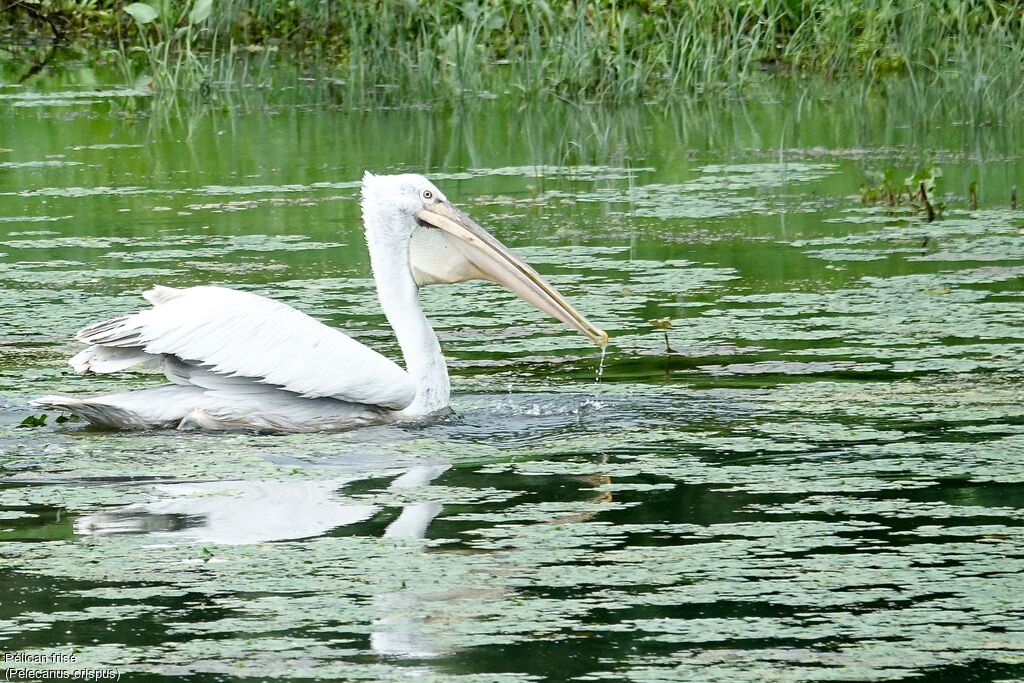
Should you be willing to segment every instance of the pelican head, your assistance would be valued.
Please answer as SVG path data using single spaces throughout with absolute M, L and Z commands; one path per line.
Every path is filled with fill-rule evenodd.
M 609 342 L 607 333 L 593 325 L 531 267 L 498 240 L 452 204 L 438 188 L 423 176 L 412 174 L 377 176 L 366 172 L 362 187 L 362 208 L 368 242 L 396 250 L 407 250 L 409 266 L 417 286 L 453 283 L 474 279 L 484 279 L 498 284 L 589 338 L 602 348 Z

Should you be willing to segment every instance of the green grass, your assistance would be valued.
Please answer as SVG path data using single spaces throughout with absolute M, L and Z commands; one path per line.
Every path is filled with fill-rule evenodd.
M 582 0 L 568 4 L 520 0 L 380 0 L 340 3 L 312 0 L 214 0 L 209 16 L 193 22 L 189 16 L 200 2 L 151 1 L 159 17 L 141 26 L 124 11 L 125 3 L 102 0 L 22 0 L 6 12 L 45 35 L 52 22 L 67 29 L 65 39 L 91 45 L 105 41 L 119 57 L 127 77 L 148 73 L 157 91 L 199 91 L 252 83 L 252 54 L 264 63 L 272 58 L 297 63 L 307 73 L 330 84 L 333 99 L 351 106 L 433 103 L 469 97 L 558 98 L 575 102 L 639 102 L 718 94 L 741 95 L 755 83 L 783 74 L 796 79 L 811 76 L 862 82 L 865 89 L 883 88 L 891 79 L 906 79 L 918 90 L 947 89 L 961 93 L 969 116 L 980 117 L 1024 96 L 1024 12 L 1016 2 L 989 0 L 866 0 L 857 4 L 833 0 Z

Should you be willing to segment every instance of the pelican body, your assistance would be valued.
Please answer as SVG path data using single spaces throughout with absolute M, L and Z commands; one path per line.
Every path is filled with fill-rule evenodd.
M 405 361 L 405 368 L 334 329 L 283 303 L 254 294 L 217 286 L 178 288 L 157 286 L 142 294 L 152 306 L 137 313 L 93 324 L 79 331 L 76 338 L 88 346 L 69 361 L 76 372 L 103 374 L 138 368 L 161 368 L 169 383 L 150 388 L 83 398 L 50 394 L 33 401 L 34 406 L 74 413 L 97 425 L 120 429 L 250 429 L 288 432 L 338 430 L 398 420 L 416 420 L 449 408 L 450 380 L 438 340 L 420 306 L 419 287 L 481 278 L 496 282 L 604 347 L 609 336 L 589 322 L 534 270 L 452 204 L 431 182 L 419 175 L 376 176 L 366 172 L 362 183 L 361 206 L 371 265 L 381 307 L 395 333 Z

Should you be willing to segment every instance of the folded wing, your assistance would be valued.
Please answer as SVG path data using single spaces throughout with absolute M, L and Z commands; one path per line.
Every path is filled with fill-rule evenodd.
M 72 359 L 70 364 L 79 372 L 111 373 L 137 365 L 165 367 L 172 382 L 189 383 L 189 375 L 174 371 L 183 363 L 220 375 L 252 379 L 309 398 L 327 398 L 399 410 L 411 404 L 417 390 L 406 372 L 393 362 L 342 333 L 285 304 L 253 294 L 220 287 L 207 286 L 178 289 L 157 286 L 143 295 L 154 305 L 135 314 L 94 324 L 81 330 L 76 337 L 90 346 Z

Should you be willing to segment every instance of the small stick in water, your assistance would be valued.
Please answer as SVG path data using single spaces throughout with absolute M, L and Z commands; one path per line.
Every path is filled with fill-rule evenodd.
M 665 318 L 653 319 L 649 321 L 652 326 L 663 331 L 665 340 L 666 353 L 671 354 L 677 353 L 670 347 L 668 334 L 668 330 L 672 328 L 671 318 L 666 317 Z
M 936 215 L 934 208 L 930 202 L 927 193 L 924 181 L 921 181 L 919 185 L 919 191 L 918 195 L 923 204 L 926 211 L 926 222 L 929 223 L 934 222 Z
M 1011 197 L 1010 201 L 1011 205 L 1011 209 L 1017 210 L 1018 194 L 1018 190 L 1015 184 L 1011 189 Z

